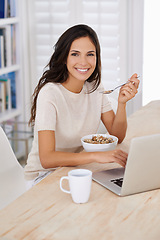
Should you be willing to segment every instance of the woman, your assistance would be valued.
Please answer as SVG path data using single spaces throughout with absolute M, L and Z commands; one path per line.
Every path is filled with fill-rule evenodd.
M 48 65 L 48 69 L 44 72 L 33 94 L 33 101 L 31 111 L 31 117 L 29 123 L 34 125 L 34 137 L 32 149 L 28 157 L 27 164 L 25 168 L 25 175 L 28 180 L 33 179 L 38 176 L 40 172 L 49 171 L 61 166 L 74 166 L 82 164 L 87 164 L 93 162 L 103 163 L 116 162 L 124 167 L 126 163 L 127 153 L 121 150 L 116 150 L 105 152 L 82 152 L 80 138 L 88 134 L 93 134 L 97 131 L 101 119 L 110 134 L 117 136 L 121 143 L 125 136 L 127 127 L 126 112 L 126 102 L 131 99 L 136 95 L 139 82 L 135 73 L 130 79 L 129 83 L 122 87 L 119 94 L 116 116 L 113 111 L 106 95 L 99 93 L 104 90 L 101 84 L 101 68 L 100 45 L 96 33 L 89 27 L 85 25 L 76 25 L 64 32 L 57 42 L 52 56 Z

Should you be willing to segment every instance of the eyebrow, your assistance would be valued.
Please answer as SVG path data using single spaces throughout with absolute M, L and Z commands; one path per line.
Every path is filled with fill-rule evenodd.
M 75 52 L 80 53 L 80 51 L 76 50 L 72 50 L 69 52 Z M 96 53 L 96 51 L 92 50 L 91 50 L 86 53 L 92 53 L 92 52 Z

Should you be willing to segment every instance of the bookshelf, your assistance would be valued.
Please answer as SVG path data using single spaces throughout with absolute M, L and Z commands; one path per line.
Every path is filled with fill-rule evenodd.
M 23 95 L 22 70 L 22 65 L 20 61 L 21 55 L 21 45 L 20 40 L 21 42 L 20 29 L 20 19 L 18 15 L 18 5 L 17 7 L 19 1 L 8 1 L 8 2 L 12 2 L 14 7 L 14 12 L 15 16 L 11 17 L 2 16 L 2 9 L 1 7 L 0 29 L 0 124 L 5 121 L 18 119 L 23 120 L 23 98 L 22 100 Z M 3 1 L 3 0 L 0 0 L 1 6 Z M 11 5 L 9 8 L 11 14 Z M 6 0 L 5 0 L 4 5 L 7 1 Z
M 0 0 L 0 124 L 6 133 L 8 138 L 15 153 L 17 158 L 25 157 L 26 160 L 28 152 L 30 147 L 32 136 L 32 129 L 28 128 L 26 117 L 26 106 L 29 102 L 26 96 L 30 96 L 29 88 L 28 63 L 29 59 L 26 53 L 28 52 L 27 45 L 27 29 L 26 25 L 28 22 L 26 15 L 26 10 L 27 8 L 25 4 L 26 1 L 16 0 Z M 9 16 L 5 13 L 3 17 L 3 9 L 2 5 L 7 4 L 11 4 L 7 13 Z M 12 11 L 11 6 L 15 9 Z M 18 11 L 19 8 L 22 11 Z M 10 15 L 12 12 L 12 18 Z

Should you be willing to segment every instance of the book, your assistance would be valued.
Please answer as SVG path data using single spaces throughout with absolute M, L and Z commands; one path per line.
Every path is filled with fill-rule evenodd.
M 5 65 L 4 60 L 4 36 L 0 35 L 0 66 L 2 69 Z
M 11 25 L 11 62 L 12 64 L 16 64 L 16 26 L 15 25 Z
M 16 15 L 15 9 L 17 7 L 15 6 L 16 4 L 15 0 L 0 0 L 0 18 L 4 18 L 15 17 Z
M 4 66 L 11 66 L 12 60 L 12 46 L 11 31 L 11 26 L 9 25 L 5 25 L 7 26 L 0 27 L 0 36 L 3 36 L 4 42 Z
M 11 90 L 10 79 L 0 79 L 1 91 L 1 98 L 2 112 L 6 110 L 10 110 L 11 108 Z
M 0 18 L 4 18 L 5 16 L 5 0 L 0 0 Z
M 10 17 L 15 17 L 16 15 L 16 4 L 15 0 L 10 0 Z
M 6 13 L 6 17 L 10 17 L 11 15 L 11 9 L 9 8 L 11 8 L 10 4 L 10 0 L 7 0 Z
M 6 108 L 6 104 L 5 91 L 5 83 L 4 82 L 0 82 L 0 112 L 4 112 Z
M 6 65 L 6 39 L 5 28 L 1 27 L 3 28 L 0 27 L 0 35 L 2 40 L 1 43 L 1 50 L 2 48 L 1 55 L 1 59 L 3 63 L 2 66 L 3 67 L 7 66 Z
M 0 68 L 2 68 L 1 53 L 1 35 L 0 38 Z
M 7 91 L 6 89 L 5 91 L 3 86 L 3 91 L 6 92 L 5 98 L 6 99 L 1 102 L 4 102 L 5 100 L 5 109 L 15 108 L 13 109 L 15 109 L 17 105 L 16 98 L 16 77 L 15 79 L 16 75 L 15 72 L 9 72 L 11 73 L 4 74 L 0 76 L 0 82 L 6 82 L 6 87 Z
M 16 108 L 17 107 L 16 96 L 16 76 L 15 72 L 11 72 L 9 73 L 8 73 L 10 81 L 11 81 L 11 106 L 12 108 Z

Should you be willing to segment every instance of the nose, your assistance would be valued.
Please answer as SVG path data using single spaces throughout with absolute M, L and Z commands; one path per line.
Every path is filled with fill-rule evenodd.
M 83 66 L 87 65 L 88 61 L 87 63 L 87 59 L 86 56 L 81 56 L 80 59 L 80 64 Z

